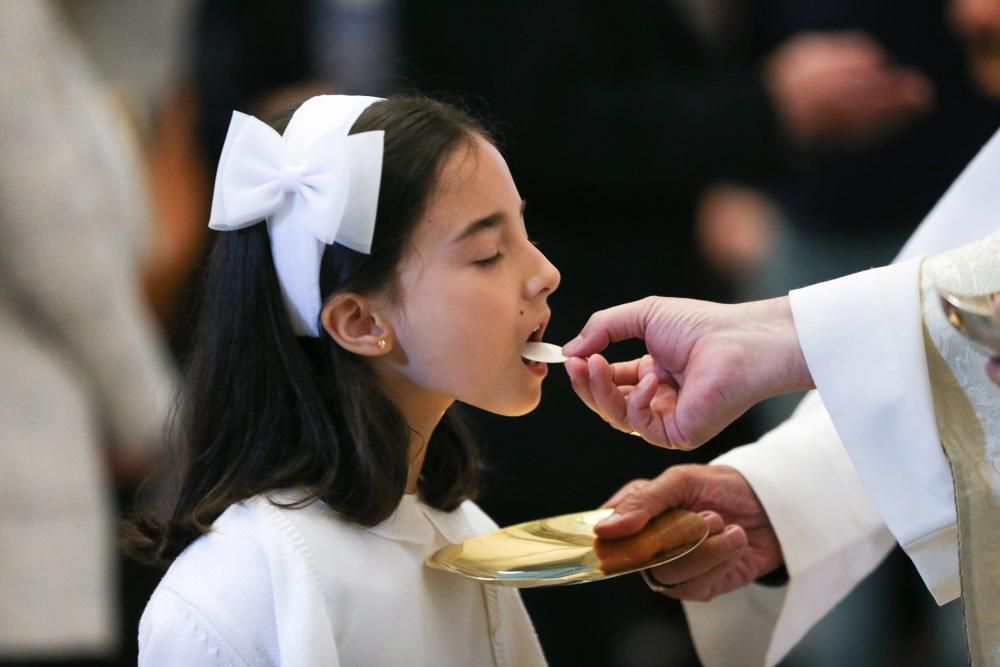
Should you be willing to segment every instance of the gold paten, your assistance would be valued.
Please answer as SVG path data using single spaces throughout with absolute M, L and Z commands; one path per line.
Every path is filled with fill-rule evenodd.
M 424 561 L 427 566 L 477 580 L 500 585 L 523 588 L 575 584 L 601 580 L 660 565 L 681 558 L 696 548 L 708 536 L 708 525 L 700 515 L 680 509 L 669 510 L 653 520 L 639 533 L 623 540 L 598 540 L 592 527 L 612 513 L 612 509 L 600 509 L 535 520 L 511 526 L 446 547 Z

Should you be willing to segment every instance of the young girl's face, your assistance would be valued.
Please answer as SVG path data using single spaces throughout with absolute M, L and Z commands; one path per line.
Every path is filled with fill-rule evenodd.
M 559 272 L 528 239 L 523 218 L 523 204 L 504 159 L 493 145 L 477 136 L 471 148 L 458 148 L 446 161 L 421 222 L 415 227 L 410 248 L 402 261 L 396 296 L 383 310 L 392 326 L 394 347 L 386 357 L 383 375 L 395 400 L 432 409 L 444 409 L 455 399 L 498 414 L 517 415 L 531 411 L 540 401 L 541 385 L 547 370 L 544 364 L 527 364 L 519 354 L 528 340 L 540 340 L 550 316 L 546 300 L 559 284 Z

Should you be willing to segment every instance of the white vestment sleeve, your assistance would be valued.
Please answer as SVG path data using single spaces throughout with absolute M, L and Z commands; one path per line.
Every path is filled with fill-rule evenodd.
M 938 439 L 925 357 L 921 320 L 919 272 L 921 255 L 936 255 L 996 232 L 1000 198 L 995 176 L 1000 168 L 1000 132 L 996 133 L 958 178 L 911 237 L 892 266 L 864 272 L 790 293 L 793 315 L 809 369 L 848 452 L 879 507 L 888 526 L 912 560 L 939 605 L 960 595 L 955 501 L 951 473 Z
M 734 449 L 712 463 L 733 466 L 747 478 L 767 512 L 781 545 L 789 580 L 783 587 L 769 587 L 753 584 L 719 597 L 708 603 L 687 602 L 683 603 L 698 656 L 706 667 L 771 666 L 781 660 L 806 632 L 879 564 L 895 543 L 843 448 L 819 397 L 813 393 L 806 397 L 792 417 L 754 444 Z
M 886 267 L 875 269 L 791 292 L 791 304 L 800 343 L 813 378 L 844 445 L 892 533 L 915 564 L 923 580 L 940 605 L 960 595 L 958 570 L 957 523 L 951 472 L 938 437 L 924 350 L 919 281 L 920 257 Z

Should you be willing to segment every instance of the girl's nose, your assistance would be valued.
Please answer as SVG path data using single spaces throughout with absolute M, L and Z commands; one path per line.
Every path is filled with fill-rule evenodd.
M 557 289 L 561 279 L 559 271 L 536 246 L 532 246 L 532 251 L 535 256 L 536 266 L 526 284 L 527 296 L 531 299 L 549 295 Z

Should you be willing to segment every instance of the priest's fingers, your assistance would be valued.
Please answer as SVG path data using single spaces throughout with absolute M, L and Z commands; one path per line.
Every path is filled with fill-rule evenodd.
M 565 362 L 564 366 L 570 378 L 572 388 L 582 401 L 593 411 L 599 414 L 599 410 L 591 392 L 588 364 L 586 360 L 578 358 L 570 358 Z
M 574 390 L 587 407 L 607 420 L 607 416 L 602 413 L 594 398 L 587 360 L 576 358 L 569 358 L 564 365 L 570 378 L 571 384 Z M 617 387 L 626 400 L 633 387 L 627 384 Z M 622 377 L 627 377 L 627 373 L 622 373 Z M 619 384 L 614 381 L 612 377 L 612 384 Z
M 585 357 L 604 350 L 609 343 L 634 338 L 643 338 L 651 304 L 649 299 L 624 304 L 596 312 L 591 316 L 578 337 L 566 344 L 563 349 L 564 355 Z
M 612 508 L 620 502 L 626 497 L 637 491 L 650 482 L 646 479 L 637 479 L 628 483 L 620 489 L 608 500 L 600 507 L 605 508 Z
M 662 417 L 651 408 L 651 402 L 660 390 L 659 383 L 655 375 L 650 374 L 645 376 L 633 390 L 628 394 L 626 420 L 631 429 L 633 434 L 638 435 L 648 442 L 659 445 L 669 444 Z
M 592 355 L 587 360 L 590 382 L 590 389 L 599 414 L 614 427 L 625 432 L 631 432 L 632 428 L 627 425 L 627 404 L 625 395 L 619 387 L 614 384 L 610 367 L 607 361 L 600 355 Z
M 748 540 L 746 533 L 740 526 L 734 524 L 727 526 L 722 531 L 722 519 L 716 515 L 715 522 L 709 521 L 710 528 L 714 524 L 715 530 L 695 551 L 673 562 L 654 568 L 651 572 L 656 582 L 665 587 L 656 591 L 680 599 L 695 599 L 684 595 L 696 595 L 711 589 L 717 580 L 721 579 L 725 569 L 719 567 L 733 563 L 740 557 L 747 546 Z
M 679 389 L 673 379 L 669 378 L 668 379 L 659 381 L 656 393 L 650 402 L 650 408 L 659 415 L 671 414 L 675 411 L 677 406 Z
M 616 512 L 595 526 L 595 534 L 604 539 L 619 539 L 635 533 L 642 529 L 652 518 L 673 507 L 687 508 L 697 499 L 701 483 L 697 466 L 680 465 L 669 468 L 655 479 L 647 482 L 634 482 L 619 491 L 605 506 L 613 506 Z
M 644 358 L 623 362 L 617 362 L 610 365 L 612 380 L 615 385 L 635 385 L 643 378 L 642 367 Z
M 625 432 L 640 436 L 652 444 L 663 446 L 669 446 L 661 418 L 652 412 L 649 407 L 659 385 L 656 375 L 651 373 L 644 376 L 637 385 L 633 386 L 616 383 L 612 370 L 600 355 L 594 355 L 587 360 L 590 373 L 590 389 L 599 414 L 614 427 Z M 631 379 L 631 368 L 620 372 L 620 380 L 625 381 Z
M 650 522 L 646 529 L 624 539 L 610 540 L 598 539 L 594 541 L 593 548 L 600 569 L 606 573 L 621 572 L 655 560 L 679 548 L 688 548 L 702 539 L 706 525 L 711 533 L 717 533 L 723 529 L 723 522 L 721 517 L 713 512 L 706 512 L 697 517 L 689 513 L 668 512 Z
M 737 589 L 749 582 L 743 582 L 739 573 L 740 561 L 738 553 L 731 559 L 717 566 L 703 575 L 679 584 L 667 586 L 656 586 L 653 590 L 667 597 L 679 600 L 701 602 L 707 602 L 723 594 Z
M 664 442 L 663 431 L 658 419 L 651 414 L 648 407 L 656 389 L 657 381 L 655 374 L 647 374 L 637 385 L 627 384 L 636 380 L 641 359 L 610 366 L 601 355 L 593 355 L 588 360 L 589 382 L 585 388 L 581 387 L 581 393 L 588 392 L 593 404 L 592 408 L 613 427 L 628 433 L 639 435 L 656 444 Z
M 663 441 L 658 417 L 650 412 L 650 402 L 655 395 L 665 390 L 674 392 L 672 382 L 663 388 L 658 388 L 657 374 L 651 357 L 646 355 L 641 358 L 609 365 L 610 375 L 610 385 L 604 362 L 600 359 L 593 361 L 594 373 L 592 381 L 589 363 L 581 359 L 571 357 L 565 364 L 574 391 L 589 408 L 620 429 L 642 435 L 651 441 Z M 595 387 L 599 388 L 602 397 L 599 402 L 595 397 Z M 621 412 L 621 403 L 619 396 L 624 399 L 625 413 Z M 612 385 L 618 389 L 616 394 Z M 641 387 L 636 387 L 644 381 Z

